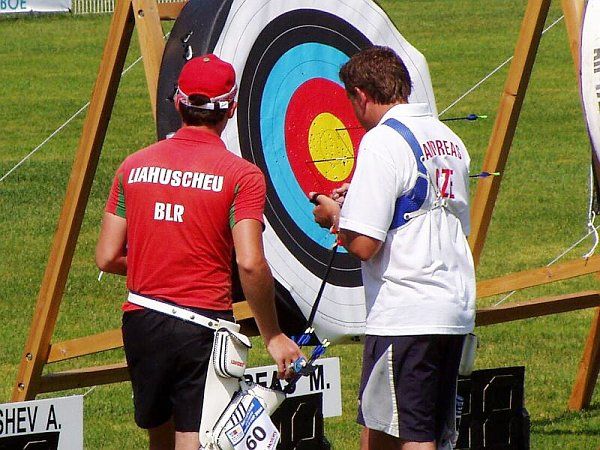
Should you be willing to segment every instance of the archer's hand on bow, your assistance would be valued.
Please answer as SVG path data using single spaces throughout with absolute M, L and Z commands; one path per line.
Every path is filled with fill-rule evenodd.
M 270 338 L 266 343 L 267 350 L 277 365 L 278 375 L 277 375 L 279 379 L 288 379 L 294 376 L 295 373 L 291 370 L 293 363 L 300 358 L 306 359 L 296 343 L 292 340 L 282 333 L 278 333 L 278 334 Z
M 332 191 L 331 198 L 337 202 L 340 206 L 340 207 L 343 205 L 345 198 L 347 192 L 350 185 L 349 183 L 344 183 L 341 187 L 337 188 Z
M 313 211 L 315 222 L 319 224 L 322 228 L 326 228 L 330 229 L 332 233 L 337 233 L 340 213 L 340 206 L 337 201 L 336 201 L 324 194 L 320 194 L 312 191 L 309 195 L 312 202 L 316 205 Z

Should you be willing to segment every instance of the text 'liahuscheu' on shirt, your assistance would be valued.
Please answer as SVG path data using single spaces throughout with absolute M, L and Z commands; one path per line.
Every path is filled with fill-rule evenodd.
M 194 127 L 183 127 L 170 139 L 158 142 L 129 156 L 117 170 L 105 209 L 109 213 L 125 218 L 127 222 L 127 289 L 142 294 L 171 301 L 184 306 L 221 310 L 231 309 L 231 257 L 233 249 L 232 229 L 240 220 L 253 219 L 263 223 L 266 188 L 264 176 L 256 166 L 228 151 L 220 137 Z M 124 310 L 136 309 L 126 303 Z

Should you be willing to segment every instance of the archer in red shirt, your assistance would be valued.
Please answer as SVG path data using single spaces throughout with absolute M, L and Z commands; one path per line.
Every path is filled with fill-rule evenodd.
M 236 108 L 235 72 L 232 66 L 213 55 L 204 55 L 188 61 L 181 72 L 174 100 L 184 125 L 172 138 L 157 143 L 128 156 L 117 171 L 106 207 L 96 251 L 96 263 L 101 270 L 127 276 L 128 289 L 138 294 L 193 309 L 217 318 L 231 313 L 231 258 L 234 247 L 242 287 L 268 351 L 276 363 L 281 376 L 288 374 L 287 369 L 301 354 L 296 344 L 280 331 L 274 305 L 274 282 L 264 255 L 262 238 L 265 195 L 265 180 L 258 168 L 227 150 L 220 136 Z M 159 313 L 125 303 L 123 322 L 124 345 L 133 386 L 136 423 L 149 431 L 150 449 L 198 450 L 205 373 L 213 341 L 208 329 Z

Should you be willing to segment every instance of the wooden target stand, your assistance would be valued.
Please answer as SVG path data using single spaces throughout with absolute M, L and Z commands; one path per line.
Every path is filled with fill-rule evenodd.
M 121 347 L 122 340 L 120 329 L 66 341 L 53 343 L 51 341 L 78 237 L 133 31 L 137 27 L 153 113 L 156 119 L 157 86 L 164 44 L 161 20 L 175 20 L 186 2 L 157 4 L 156 0 L 118 0 L 116 4 L 84 127 L 79 143 L 56 233 L 39 293 L 31 327 L 12 394 L 12 402 L 34 399 L 37 394 L 124 381 L 128 379 L 126 363 L 122 363 L 43 374 L 44 365 Z M 510 149 L 551 0 L 529 0 L 483 164 L 482 171 L 503 173 Z M 569 404 L 570 409 L 579 410 L 589 405 L 600 366 L 600 291 L 585 291 L 549 298 L 542 298 L 519 303 L 477 310 L 476 325 L 483 326 L 594 307 L 596 311 Z M 478 298 L 495 295 L 594 273 L 600 272 L 600 255 L 552 266 L 529 270 L 478 282 L 477 287 Z M 502 176 L 479 179 L 472 208 L 472 232 L 470 239 L 474 260 L 478 264 L 501 183 Z M 570 45 L 577 74 L 579 63 L 579 38 L 584 0 L 561 0 L 568 32 Z M 253 318 L 247 302 L 234 302 L 234 313 L 243 326 L 253 324 Z

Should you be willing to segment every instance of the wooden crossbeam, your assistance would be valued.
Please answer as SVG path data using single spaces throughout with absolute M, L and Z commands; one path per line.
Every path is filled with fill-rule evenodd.
M 41 393 L 120 382 L 129 380 L 126 363 L 115 364 L 95 367 L 90 367 L 48 374 L 41 377 L 37 385 L 36 392 Z M 85 337 L 57 343 L 51 346 L 47 363 L 57 362 L 90 354 L 122 347 L 123 343 L 121 329 L 114 329 L 109 331 Z M 237 321 L 243 323 L 253 319 L 253 314 L 247 301 L 233 303 L 234 315 Z
M 575 294 L 571 294 L 555 297 L 538 299 L 521 303 L 477 310 L 476 325 L 483 326 L 560 313 L 600 306 L 600 291 L 588 291 Z M 46 392 L 99 385 L 129 380 L 126 363 L 116 364 L 58 372 L 42 376 L 38 388 L 38 392 Z M 73 357 L 90 353 L 89 347 L 85 353 L 74 354 L 83 348 L 83 344 L 100 336 L 107 342 L 114 344 L 120 341 L 120 330 L 116 329 L 106 333 L 77 340 L 59 343 L 53 353 L 57 355 L 53 362 L 58 361 L 60 349 L 65 349 L 65 353 Z M 595 361 L 593 354 L 590 360 Z M 73 347 L 69 354 L 69 346 Z M 77 346 L 71 343 L 77 341 Z M 585 370 L 587 374 L 587 366 Z
M 580 259 L 561 264 L 519 272 L 492 279 L 481 281 L 477 283 L 477 297 L 481 298 L 512 291 L 550 283 L 580 276 L 597 272 L 600 272 L 600 254 L 586 259 Z
M 600 306 L 600 291 L 585 291 L 578 293 L 574 293 L 547 298 L 536 299 L 516 304 L 511 304 L 481 309 L 477 311 L 476 320 L 476 326 L 484 326 L 514 321 L 524 319 L 573 311 L 583 309 Z
M 243 321 L 248 319 L 252 319 L 254 317 L 252 313 L 251 309 L 247 301 L 241 301 L 233 303 L 233 312 L 235 317 L 237 321 Z
M 50 350 L 47 363 L 53 363 L 86 355 L 114 349 L 122 347 L 123 343 L 121 329 L 119 328 L 101 333 L 52 344 Z
M 51 392 L 63 390 L 121 382 L 129 380 L 129 375 L 126 362 L 115 364 L 54 373 L 42 376 L 40 379 L 37 391 L 38 393 Z
M 159 16 L 161 20 L 176 20 L 185 4 L 188 2 L 183 1 L 181 2 L 165 3 L 161 3 L 157 4 Z
M 503 305 L 496 307 L 484 308 L 477 310 L 476 321 L 476 326 L 483 326 L 541 316 L 566 312 L 600 306 L 600 291 L 584 291 L 586 292 L 575 293 L 553 297 L 536 299 L 516 304 Z M 52 363 L 121 347 L 122 343 L 121 329 L 114 329 L 109 331 L 93 335 L 52 344 L 49 355 L 48 363 Z M 238 321 L 242 322 L 253 318 L 252 313 L 247 302 L 234 303 L 234 313 Z
M 119 348 L 123 346 L 121 328 L 115 329 L 93 335 L 51 344 L 47 363 L 53 363 L 70 359 L 86 355 Z M 243 323 L 253 319 L 253 314 L 247 301 L 233 303 L 233 311 L 237 321 Z M 252 327 L 244 330 L 248 330 L 252 331 Z M 256 333 L 246 333 L 251 335 Z

